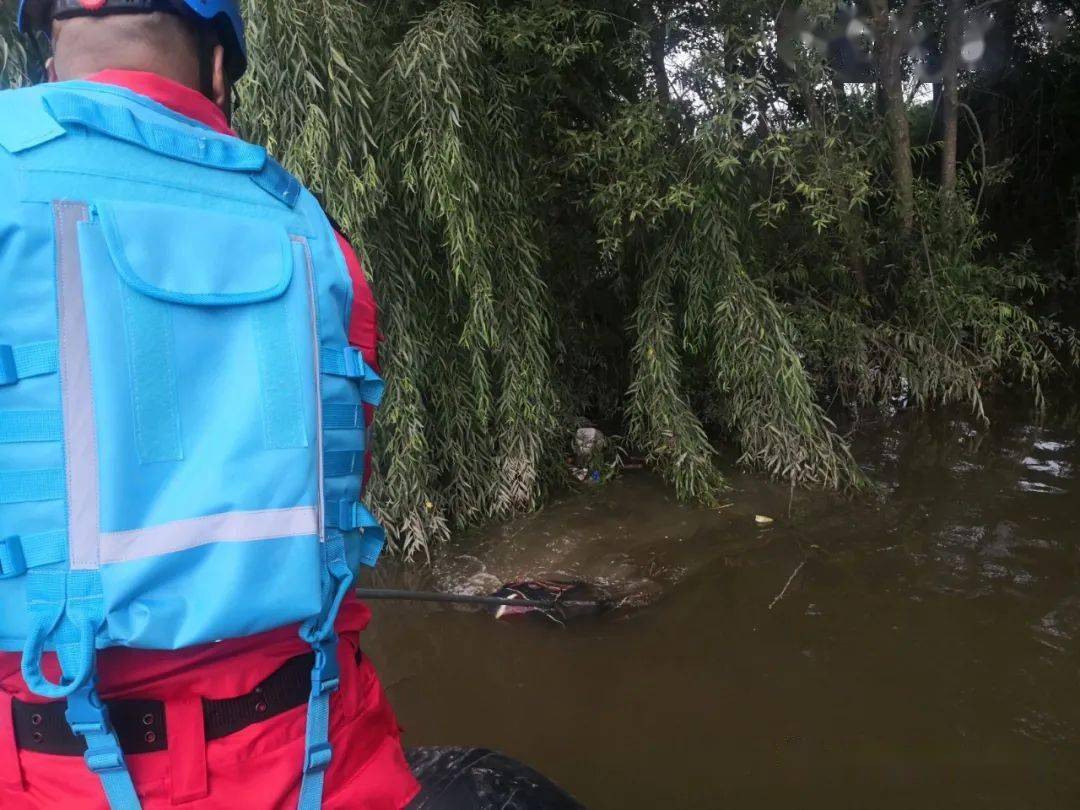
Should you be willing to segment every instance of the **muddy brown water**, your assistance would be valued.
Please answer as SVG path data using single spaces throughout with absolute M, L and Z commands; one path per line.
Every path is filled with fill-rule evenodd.
M 1080 799 L 1080 433 L 1063 419 L 999 415 L 989 432 L 957 417 L 905 417 L 863 429 L 857 455 L 884 488 L 881 496 L 856 500 L 790 490 L 750 476 L 733 476 L 728 508 L 707 511 L 683 506 L 649 473 L 630 474 L 606 487 L 566 497 L 535 516 L 457 540 L 428 571 L 384 572 L 381 583 L 482 592 L 506 578 L 557 573 L 600 581 L 638 601 L 632 611 L 567 627 L 498 623 L 485 613 L 428 605 L 379 604 L 366 646 L 382 673 L 410 744 L 468 744 L 496 748 L 532 764 L 572 791 L 589 808 L 1078 808 Z M 754 523 L 757 513 L 776 518 L 768 529 Z

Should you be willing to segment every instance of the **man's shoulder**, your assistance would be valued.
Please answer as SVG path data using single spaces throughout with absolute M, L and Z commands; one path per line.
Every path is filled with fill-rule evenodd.
M 40 104 L 40 100 L 44 94 L 46 88 L 42 85 L 30 85 L 14 88 L 0 89 L 0 105 L 10 106 L 26 104 L 32 100 L 36 103 Z
M 51 115 L 43 102 L 46 91 L 43 86 L 29 86 L 0 91 L 0 157 L 6 153 L 14 154 L 53 139 L 64 131 Z
M 29 84 L 16 87 L 6 87 L 0 88 L 0 97 L 22 94 L 22 95 L 39 94 L 44 86 L 40 84 Z
M 16 108 L 20 108 L 31 103 L 41 104 L 42 90 L 36 86 L 25 86 L 16 88 L 0 89 L 0 110 L 4 110 L 6 115 L 10 115 Z M 8 119 L 0 119 L 1 124 Z

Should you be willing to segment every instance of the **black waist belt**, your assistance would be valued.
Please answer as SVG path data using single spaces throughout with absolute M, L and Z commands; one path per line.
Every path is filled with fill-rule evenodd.
M 306 703 L 311 691 L 311 674 L 314 663 L 314 652 L 291 659 L 246 695 L 220 700 L 202 699 L 205 734 L 207 741 L 224 737 Z M 72 732 L 65 719 L 66 701 L 43 703 L 27 703 L 14 699 L 12 707 L 16 744 L 22 750 L 55 755 L 82 755 L 86 749 L 85 739 Z M 165 750 L 168 746 L 164 702 L 155 700 L 107 700 L 110 717 L 124 753 L 139 754 Z

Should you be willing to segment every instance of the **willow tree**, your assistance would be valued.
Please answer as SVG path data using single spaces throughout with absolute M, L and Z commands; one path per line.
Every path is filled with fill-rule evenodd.
M 31 64 L 27 41 L 14 35 L 16 3 L 0 4 L 0 88 L 18 86 L 28 81 Z
M 260 4 L 249 9 L 253 72 L 241 89 L 239 126 L 283 156 L 284 163 L 324 196 L 328 208 L 361 247 L 381 305 L 384 361 L 389 387 L 379 418 L 377 474 L 370 493 L 399 547 L 409 555 L 446 537 L 450 524 L 462 526 L 538 507 L 556 454 L 556 390 L 551 350 L 550 301 L 541 276 L 541 255 L 517 142 L 522 123 L 506 82 L 487 57 L 482 15 L 468 2 L 444 3 L 414 20 L 408 2 L 385 12 L 347 0 Z
M 443 530 L 444 513 L 463 525 L 537 504 L 542 490 L 544 466 L 558 455 L 556 390 L 565 387 L 552 370 L 551 300 L 541 279 L 543 257 L 551 248 L 538 231 L 533 198 L 543 199 L 560 175 L 587 174 L 600 251 L 596 262 L 634 280 L 632 371 L 625 414 L 630 438 L 685 496 L 710 499 L 722 485 L 711 440 L 680 375 L 684 351 L 710 364 L 711 389 L 748 461 L 797 482 L 844 486 L 862 481 L 858 469 L 821 409 L 794 342 L 793 330 L 768 293 L 748 273 L 739 254 L 740 178 L 729 178 L 732 126 L 688 145 L 675 162 L 665 160 L 671 123 L 646 87 L 645 65 L 633 63 L 637 43 L 656 45 L 636 23 L 615 61 L 626 60 L 621 91 L 609 119 L 582 130 L 563 126 L 554 107 L 573 93 L 568 71 L 587 57 L 602 58 L 603 39 L 613 40 L 622 20 L 601 4 L 532 3 L 479 5 L 454 0 L 386 7 L 327 2 L 264 5 L 251 34 L 256 69 L 241 98 L 245 129 L 284 155 L 286 164 L 324 193 L 330 209 L 363 245 L 384 311 L 390 390 L 382 415 L 383 457 L 373 499 L 412 549 Z M 623 250 L 624 228 L 647 208 L 660 233 L 656 250 Z M 538 152 L 534 132 L 546 130 L 557 166 L 523 180 L 524 163 Z M 693 189 L 670 180 L 687 161 L 702 167 Z M 688 287 L 692 311 L 676 324 L 674 288 Z M 524 51 L 529 64 L 523 75 L 510 65 Z M 590 165 L 574 154 L 585 147 L 599 158 Z M 647 27 L 656 21 L 647 14 L 635 16 Z

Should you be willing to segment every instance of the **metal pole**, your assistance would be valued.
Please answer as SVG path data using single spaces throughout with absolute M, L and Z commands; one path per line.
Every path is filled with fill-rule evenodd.
M 435 592 L 423 592 L 387 589 L 357 588 L 356 593 L 361 599 L 372 600 L 406 601 L 467 604 L 496 607 L 500 606 L 527 607 L 551 610 L 561 606 L 588 607 L 595 608 L 599 604 L 595 602 L 569 601 L 551 601 L 504 597 L 484 596 Z

